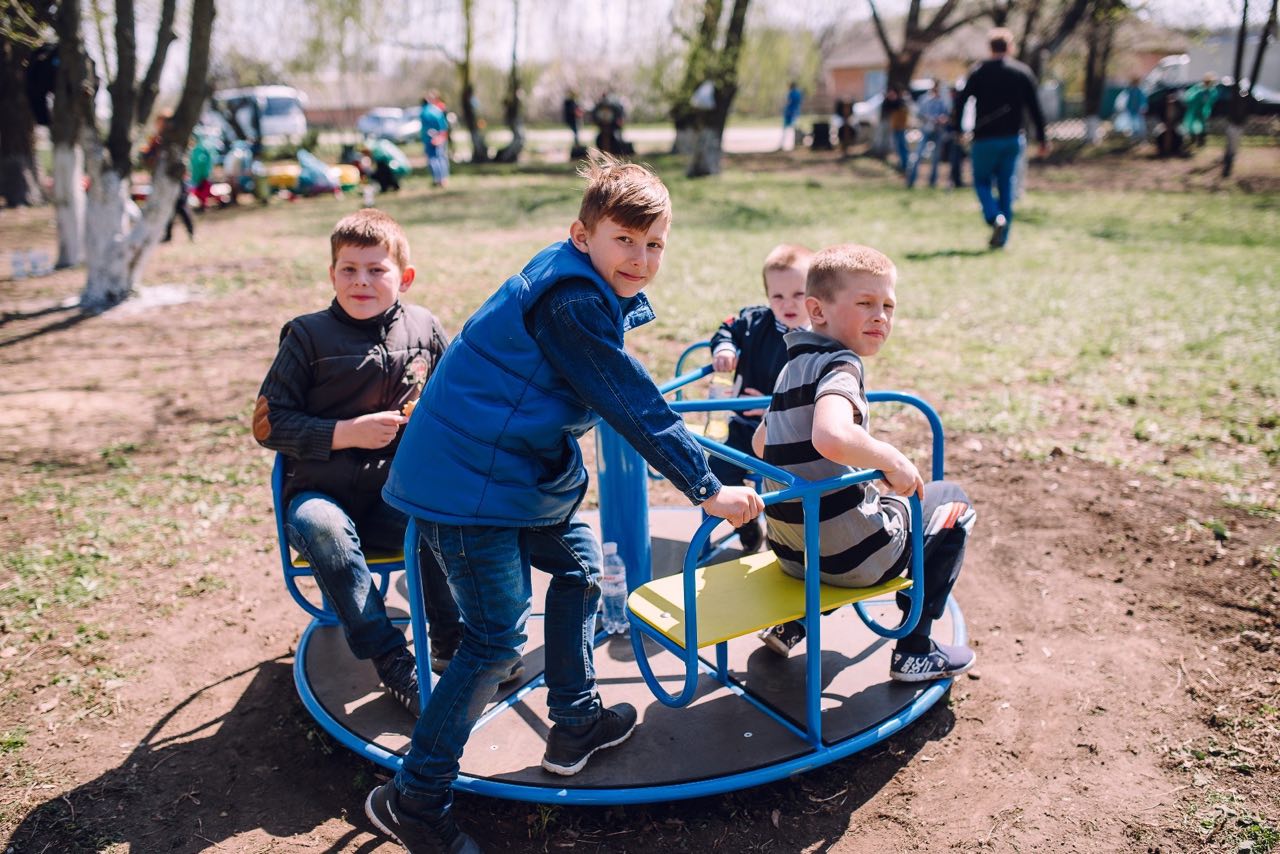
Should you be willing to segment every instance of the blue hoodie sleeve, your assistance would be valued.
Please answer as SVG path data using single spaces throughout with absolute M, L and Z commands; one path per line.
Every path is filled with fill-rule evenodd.
M 670 409 L 644 367 L 624 350 L 622 339 L 599 292 L 589 283 L 561 285 L 539 301 L 530 314 L 530 330 L 546 358 L 574 389 L 576 393 L 695 505 L 718 493 L 721 484 L 708 467 L 705 455 L 678 415 Z

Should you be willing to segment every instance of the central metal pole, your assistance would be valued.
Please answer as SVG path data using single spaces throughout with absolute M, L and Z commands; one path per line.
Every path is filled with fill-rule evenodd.
M 600 422 L 596 428 L 598 485 L 602 542 L 616 542 L 627 571 L 628 590 L 634 590 L 651 579 L 651 548 L 649 527 L 648 476 L 645 462 L 638 452 L 606 423 Z

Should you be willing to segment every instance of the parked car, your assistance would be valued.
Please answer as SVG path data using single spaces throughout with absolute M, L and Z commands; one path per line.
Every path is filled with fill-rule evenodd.
M 365 136 L 389 140 L 398 143 L 415 141 L 420 137 L 421 125 L 418 110 L 410 108 L 386 107 L 376 107 L 361 115 L 356 123 L 356 131 Z
M 240 131 L 239 137 L 252 141 L 260 136 L 263 143 L 286 142 L 300 142 L 307 132 L 307 122 L 303 108 L 305 97 L 299 90 L 284 85 L 267 85 L 217 91 L 213 96 L 213 107 L 225 117 L 233 118 Z

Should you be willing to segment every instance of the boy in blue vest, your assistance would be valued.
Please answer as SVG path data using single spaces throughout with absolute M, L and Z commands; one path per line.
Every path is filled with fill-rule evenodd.
M 420 706 L 416 662 L 401 632 L 391 623 L 365 560 L 364 550 L 401 550 L 408 517 L 384 503 L 380 493 L 406 417 L 401 410 L 416 398 L 444 351 L 448 341 L 435 317 L 426 308 L 399 301 L 415 280 L 406 237 L 398 222 L 379 210 L 365 209 L 341 219 L 332 231 L 330 277 L 336 297 L 326 310 L 296 317 L 282 328 L 278 353 L 261 386 L 253 414 L 254 439 L 285 456 L 284 506 L 285 530 L 290 544 L 312 565 L 314 577 L 340 620 L 350 649 L 358 659 L 371 659 L 387 692 L 417 716 Z M 434 668 L 443 666 L 459 643 L 463 629 L 442 572 L 429 548 L 419 548 Z
M 459 830 L 452 816 L 452 786 L 470 730 L 523 648 L 530 606 L 529 566 L 551 575 L 545 606 L 545 678 L 551 728 L 542 767 L 553 774 L 576 775 L 596 751 L 626 741 L 636 723 L 636 710 L 625 702 L 606 709 L 597 693 L 592 659 L 602 551 L 589 526 L 575 515 L 588 483 L 577 440 L 602 417 L 693 503 L 740 526 L 764 509 L 758 494 L 746 487 L 723 487 L 709 470 L 703 451 L 662 397 L 643 366 L 623 350 L 623 333 L 655 317 L 643 291 L 661 266 L 671 215 L 670 197 L 660 179 L 646 168 L 597 155 L 582 173 L 589 181 L 569 239 L 544 249 L 482 305 L 451 344 L 406 431 L 383 493 L 389 503 L 415 517 L 444 569 L 465 625 L 463 643 L 433 691 L 397 777 L 372 791 L 364 805 L 371 822 L 412 851 L 477 852 L 476 842 Z
M 802 246 L 779 243 L 766 257 L 763 269 L 763 279 L 768 305 L 749 306 L 724 321 L 710 340 L 715 372 L 733 372 L 735 386 L 741 396 L 771 395 L 777 378 L 787 360 L 784 333 L 796 329 L 808 328 L 809 319 L 805 303 L 805 278 L 812 251 Z M 748 455 L 753 455 L 752 439 L 764 410 L 751 410 L 730 415 L 726 445 Z M 709 457 L 710 468 L 722 484 L 739 485 L 744 483 L 746 472 L 735 464 L 716 457 Z M 752 520 L 737 530 L 743 552 L 749 554 L 758 551 L 763 541 L 763 534 L 758 521 Z

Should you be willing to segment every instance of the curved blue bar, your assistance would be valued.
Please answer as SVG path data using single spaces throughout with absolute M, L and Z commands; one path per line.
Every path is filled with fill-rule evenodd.
M 649 803 L 688 799 L 725 793 L 765 784 L 832 763 L 865 749 L 901 731 L 930 709 L 950 688 L 953 680 L 947 679 L 932 684 L 898 715 L 888 718 L 877 725 L 829 747 L 824 746 L 777 764 L 723 777 L 662 786 L 573 789 L 558 785 L 559 780 L 546 787 L 509 783 L 461 775 L 454 784 L 454 789 L 484 796 L 534 803 L 598 806 Z M 399 769 L 401 758 L 352 734 L 326 713 L 310 689 L 303 665 L 310 636 L 320 624 L 314 620 L 304 632 L 297 651 L 294 668 L 295 685 L 306 709 L 323 729 L 345 747 L 393 772 Z M 967 628 L 960 610 L 953 599 L 948 600 L 948 609 L 952 617 L 956 643 L 967 643 Z
M 677 360 L 675 370 L 677 378 L 660 387 L 661 392 L 665 394 L 706 375 L 712 373 L 711 365 L 708 365 L 686 378 L 682 376 L 684 363 L 689 356 L 703 349 L 711 349 L 710 340 L 697 342 L 686 347 Z M 676 400 L 681 400 L 682 392 L 676 392 Z
M 930 425 L 932 436 L 932 480 L 939 481 L 944 480 L 944 434 L 941 421 L 935 410 L 920 398 L 906 393 L 894 391 L 872 391 L 867 393 L 868 402 L 896 402 L 911 405 L 923 413 Z

